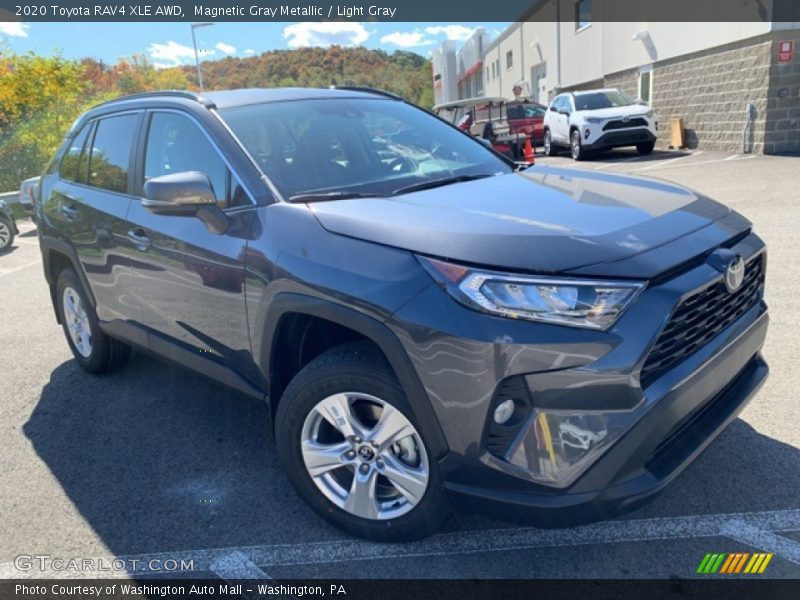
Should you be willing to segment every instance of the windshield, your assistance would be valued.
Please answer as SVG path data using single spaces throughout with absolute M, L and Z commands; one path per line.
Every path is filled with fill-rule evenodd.
M 508 173 L 514 169 L 478 142 L 472 140 L 425 112 L 399 101 L 383 99 L 315 99 L 296 101 L 267 103 L 220 109 L 221 116 L 285 198 L 304 195 L 337 192 L 344 194 L 384 196 L 425 181 Z
M 616 91 L 599 92 L 580 94 L 575 95 L 574 99 L 576 110 L 592 110 L 616 107 L 627 106 L 634 104 L 634 101 L 624 93 Z

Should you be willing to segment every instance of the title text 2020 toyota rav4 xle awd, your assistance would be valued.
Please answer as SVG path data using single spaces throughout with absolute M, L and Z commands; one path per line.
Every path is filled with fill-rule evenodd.
M 528 518 L 548 526 L 602 518 L 638 504 L 665 486 L 732 421 L 768 374 L 760 352 L 768 325 L 764 301 L 765 247 L 742 216 L 699 194 L 666 182 L 538 166 L 521 171 L 454 127 L 388 94 L 354 90 L 275 89 L 215 92 L 200 96 L 177 92 L 129 97 L 98 106 L 79 119 L 42 177 L 37 205 L 44 270 L 56 312 L 78 364 L 90 372 L 109 371 L 123 364 L 133 346 L 169 358 L 270 403 L 279 457 L 297 492 L 316 512 L 348 531 L 370 538 L 396 540 L 422 536 L 442 525 L 454 504 Z

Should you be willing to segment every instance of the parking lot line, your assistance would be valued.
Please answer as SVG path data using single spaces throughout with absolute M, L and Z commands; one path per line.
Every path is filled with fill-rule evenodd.
M 248 557 L 240 551 L 235 550 L 220 557 L 212 563 L 211 568 L 215 575 L 228 582 L 235 583 L 237 580 L 248 579 L 268 580 L 272 578 L 250 561 Z M 244 597 L 250 597 L 245 592 Z M 255 594 L 252 596 L 256 597 L 259 595 Z
M 699 151 L 663 161 L 659 161 L 654 164 L 643 167 L 639 169 L 635 169 L 632 171 L 644 171 L 661 167 L 683 160 L 687 158 L 696 157 L 702 154 L 705 151 L 699 150 Z
M 793 540 L 733 519 L 724 526 L 724 535 L 753 547 L 767 550 L 784 559 L 800 566 L 800 543 Z
M 0 277 L 11 274 L 34 265 L 38 265 L 41 264 L 41 260 L 37 260 L 32 262 L 21 265 L 11 269 L 0 269 Z
M 758 157 L 755 155 L 733 155 L 728 157 L 724 158 L 685 163 L 671 166 L 674 168 L 679 168 L 701 166 L 717 163 L 726 162 L 734 162 L 752 159 Z M 654 169 L 665 165 L 666 163 L 652 166 Z
M 154 560 L 163 565 L 165 560 L 176 559 L 192 560 L 196 572 L 246 573 L 254 568 L 262 570 L 267 567 L 338 563 L 393 558 L 397 559 L 444 555 L 462 555 L 489 552 L 651 541 L 713 537 L 730 537 L 767 551 L 794 558 L 791 540 L 772 534 L 784 531 L 800 531 L 800 509 L 743 513 L 684 516 L 634 520 L 607 521 L 566 529 L 515 528 L 488 530 L 477 530 L 437 534 L 421 541 L 402 544 L 383 544 L 348 538 L 334 541 L 168 552 L 141 555 L 105 558 L 106 563 L 118 558 L 129 561 L 136 560 L 145 570 L 136 571 L 137 576 L 164 575 L 163 571 L 149 573 L 145 566 Z M 11 562 L 0 564 L 0 578 L 70 577 L 75 578 L 108 577 L 109 573 L 18 571 Z M 752 535 L 753 530 L 770 535 Z
M 631 162 L 637 162 L 648 159 L 650 158 L 646 156 L 636 155 L 635 156 L 627 157 L 606 162 L 597 167 L 593 167 L 594 170 L 601 170 L 606 169 L 612 167 L 617 164 Z

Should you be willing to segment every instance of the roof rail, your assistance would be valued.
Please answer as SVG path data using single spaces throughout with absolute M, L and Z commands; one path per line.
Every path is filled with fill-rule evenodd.
M 356 86 L 331 86 L 331 88 L 343 90 L 360 92 L 369 93 L 386 97 L 396 100 L 405 101 L 405 99 L 398 95 L 382 90 L 368 87 Z
M 182 98 L 195 101 L 210 109 L 216 108 L 215 103 L 201 94 L 185 90 L 161 90 L 159 91 L 152 91 L 136 93 L 120 97 L 97 104 L 94 108 L 118 102 L 143 98 L 165 96 L 178 98 Z

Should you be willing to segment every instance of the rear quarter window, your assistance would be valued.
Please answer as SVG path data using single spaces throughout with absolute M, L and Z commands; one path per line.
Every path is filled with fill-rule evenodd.
M 59 166 L 59 175 L 61 179 L 68 181 L 78 181 L 79 164 L 89 132 L 91 129 L 91 122 L 82 127 L 75 137 L 71 140 Z

